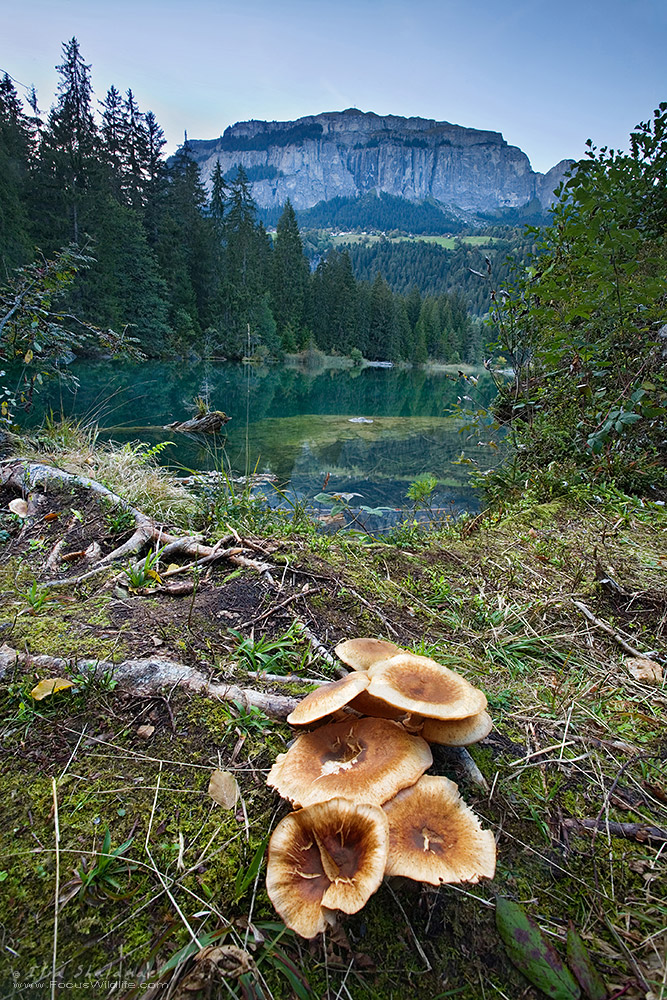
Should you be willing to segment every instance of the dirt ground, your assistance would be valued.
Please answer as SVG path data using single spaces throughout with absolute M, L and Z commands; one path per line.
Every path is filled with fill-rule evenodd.
M 2 809 L 0 875 L 0 997 L 49 995 L 44 983 L 87 983 L 88 996 L 113 997 L 384 998 L 538 998 L 544 995 L 512 963 L 495 925 L 495 896 L 519 902 L 564 960 L 568 925 L 577 929 L 610 997 L 662 999 L 666 996 L 667 734 L 665 727 L 664 636 L 667 614 L 664 544 L 667 521 L 659 506 L 608 500 L 568 508 L 561 502 L 497 512 L 404 545 L 307 533 L 250 539 L 272 564 L 270 580 L 261 572 L 220 561 L 201 573 L 183 573 L 180 593 L 161 592 L 156 581 L 132 588 L 121 564 L 74 586 L 65 581 L 82 573 L 85 549 L 95 542 L 107 553 L 132 534 L 120 512 L 79 487 L 40 491 L 28 520 L 8 512 L 16 491 L 0 491 L 0 641 L 25 656 L 7 669 L 0 687 Z M 309 679 L 331 679 L 334 670 L 321 651 L 360 634 L 384 638 L 454 666 L 485 691 L 494 723 L 492 734 L 469 750 L 488 787 L 472 784 L 455 751 L 435 746 L 432 773 L 451 777 L 497 841 L 498 865 L 493 882 L 434 887 L 402 879 L 387 880 L 359 913 L 342 918 L 337 929 L 308 943 L 284 928 L 263 888 L 267 837 L 289 807 L 265 783 L 266 773 L 294 735 L 285 722 L 175 686 L 142 697 L 114 682 L 113 670 L 92 672 L 78 663 L 154 656 L 198 668 L 210 678 L 280 695 L 306 693 Z M 33 657 L 67 657 L 73 686 L 39 702 L 29 695 L 38 681 L 54 674 Z M 237 805 L 228 811 L 210 799 L 208 783 L 216 768 L 233 772 L 241 791 Z M 621 641 L 652 657 L 659 672 L 650 682 L 633 678 Z M 47 572 L 47 559 L 62 539 L 57 572 Z

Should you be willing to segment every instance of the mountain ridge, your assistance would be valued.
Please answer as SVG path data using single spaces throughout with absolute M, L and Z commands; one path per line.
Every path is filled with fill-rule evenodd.
M 500 132 L 472 128 L 433 119 L 376 114 L 352 108 L 339 112 L 326 112 L 290 121 L 263 121 L 255 119 L 230 125 L 218 139 L 189 140 L 189 146 L 207 184 L 217 159 L 226 175 L 241 165 L 250 177 L 253 197 L 261 209 L 277 209 L 289 198 L 295 209 L 307 209 L 336 197 L 357 198 L 373 190 L 414 201 L 434 200 L 440 204 L 468 212 L 486 212 L 520 207 L 537 198 L 544 209 L 549 208 L 554 190 L 573 161 L 564 159 L 545 174 L 533 171 L 529 159 L 519 147 L 508 144 Z

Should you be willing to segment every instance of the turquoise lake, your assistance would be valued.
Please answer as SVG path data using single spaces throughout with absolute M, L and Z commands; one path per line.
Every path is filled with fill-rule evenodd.
M 80 381 L 76 393 L 53 385 L 40 402 L 42 415 L 47 408 L 99 423 L 100 437 L 119 441 L 174 442 L 161 453 L 160 460 L 183 472 L 222 469 L 236 478 L 254 472 L 263 474 L 276 485 L 301 499 L 311 499 L 319 493 L 354 493 L 350 506 L 390 507 L 381 520 L 391 524 L 412 508 L 405 495 L 409 486 L 420 474 L 431 473 L 439 479 L 432 505 L 445 514 L 479 510 L 480 499 L 468 483 L 470 466 L 455 464 L 463 451 L 484 469 L 499 463 L 499 450 L 487 442 L 493 435 L 462 429 L 467 420 L 451 413 L 458 400 L 471 410 L 492 401 L 496 389 L 487 371 L 474 372 L 475 385 L 451 373 L 392 368 L 320 369 L 199 362 L 142 362 L 137 364 L 77 361 L 69 369 Z M 164 428 L 164 424 L 192 416 L 195 396 L 205 397 L 212 409 L 224 410 L 231 418 L 221 435 L 194 438 Z M 36 411 L 29 420 L 37 423 L 41 417 Z M 272 490 L 263 486 L 270 503 Z

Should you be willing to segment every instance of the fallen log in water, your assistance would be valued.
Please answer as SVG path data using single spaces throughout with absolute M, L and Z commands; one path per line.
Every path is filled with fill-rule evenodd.
M 174 421 L 164 426 L 164 430 L 173 430 L 185 433 L 215 433 L 232 418 L 222 411 L 210 411 L 185 421 Z

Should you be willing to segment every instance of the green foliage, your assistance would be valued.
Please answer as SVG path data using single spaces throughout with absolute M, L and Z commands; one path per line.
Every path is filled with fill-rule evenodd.
M 233 704 L 235 709 L 228 709 L 229 720 L 226 729 L 227 733 L 241 732 L 248 736 L 264 733 L 272 724 L 271 719 L 261 710 L 253 705 L 246 707 L 242 702 L 235 700 Z
M 38 613 L 48 601 L 48 592 L 41 588 L 36 581 L 33 581 L 30 587 L 25 591 L 21 595 L 33 613 Z
M 160 578 L 157 570 L 163 547 L 147 554 L 145 558 L 139 562 L 128 563 L 124 569 L 126 575 L 127 583 L 131 588 L 140 588 L 151 584 L 151 582 L 160 582 Z
M 282 635 L 274 639 L 263 637 L 255 638 L 253 633 L 250 638 L 245 638 L 234 629 L 230 629 L 231 634 L 237 639 L 238 643 L 235 653 L 241 665 L 250 670 L 279 674 L 297 672 L 304 669 L 309 654 L 307 644 L 304 648 L 300 626 L 295 623 Z
M 96 899 L 106 896 L 114 896 L 122 891 L 121 878 L 129 875 L 137 866 L 123 857 L 135 838 L 131 837 L 115 849 L 111 850 L 111 836 L 110 831 L 107 827 L 100 852 L 95 854 L 89 863 L 84 857 L 76 872 L 76 877 L 70 885 L 65 887 L 64 895 L 69 899 L 78 894 Z
M 424 473 L 418 477 L 409 487 L 406 493 L 407 498 L 412 501 L 416 510 L 422 507 L 430 509 L 432 500 L 433 494 L 438 484 L 438 479 L 432 473 Z
M 9 420 L 14 406 L 30 409 L 34 395 L 45 381 L 56 376 L 75 384 L 75 379 L 68 375 L 65 364 L 72 356 L 72 351 L 92 346 L 111 354 L 135 352 L 131 341 L 123 336 L 116 336 L 111 330 L 103 331 L 59 310 L 59 298 L 73 283 L 78 273 L 92 265 L 92 258 L 83 254 L 74 246 L 68 246 L 49 258 L 42 256 L 33 263 L 22 266 L 0 291 L 0 361 L 11 365 L 13 385 L 0 385 L 0 417 Z
M 665 295 L 667 209 L 663 169 L 667 153 L 667 104 L 660 104 L 652 122 L 642 123 L 632 135 L 630 154 L 589 145 L 585 159 L 577 163 L 560 191 L 551 226 L 538 232 L 538 254 L 520 275 L 512 292 L 494 291 L 493 300 L 499 335 L 498 349 L 511 360 L 514 379 L 503 387 L 497 410 L 501 417 L 513 420 L 519 452 L 517 468 L 523 473 L 553 463 L 578 467 L 589 477 L 616 482 L 622 488 L 644 492 L 667 488 L 667 473 L 664 463 L 664 418 L 667 411 L 667 361 L 660 331 L 667 319 Z

